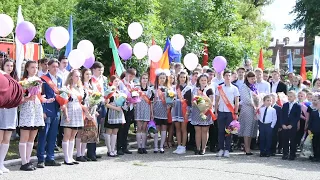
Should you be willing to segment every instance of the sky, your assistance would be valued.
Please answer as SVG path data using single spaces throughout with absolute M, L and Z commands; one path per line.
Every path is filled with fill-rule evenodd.
M 274 1 L 271 5 L 264 7 L 263 12 L 263 18 L 271 23 L 272 27 L 273 27 L 272 36 L 276 39 L 282 39 L 285 37 L 289 37 L 291 41 L 292 40 L 298 40 L 298 39 L 301 34 L 301 32 L 293 31 L 289 31 L 285 29 L 284 30 L 285 24 L 286 24 L 292 23 L 294 19 L 294 15 L 288 13 L 293 10 L 296 0 L 274 0 Z

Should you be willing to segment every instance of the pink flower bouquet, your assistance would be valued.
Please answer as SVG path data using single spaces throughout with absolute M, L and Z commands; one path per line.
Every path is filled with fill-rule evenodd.
M 238 134 L 238 133 L 240 129 L 240 125 L 239 121 L 235 120 L 233 120 L 225 130 L 226 134 L 226 136 L 228 136 L 232 134 Z
M 127 96 L 127 101 L 132 104 L 135 104 L 141 102 L 139 91 L 138 89 L 134 88 L 127 94 L 128 98 Z
M 24 89 L 27 90 L 30 96 L 36 95 L 40 93 L 41 92 L 41 88 L 42 82 L 40 78 L 36 77 L 32 77 L 30 78 L 29 78 L 19 82 Z

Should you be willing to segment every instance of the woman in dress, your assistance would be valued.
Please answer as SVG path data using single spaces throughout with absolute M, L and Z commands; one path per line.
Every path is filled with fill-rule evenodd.
M 0 126 L 0 175 L 4 173 L 8 173 L 9 171 L 8 169 L 4 167 L 4 160 L 8 151 L 10 140 L 12 133 L 16 128 L 17 124 L 17 107 L 13 107 L 15 108 L 5 109 L 6 108 L 2 109 L 0 107 L 0 117 L 1 121 Z M 3 62 L 1 69 L 6 73 L 11 75 L 10 76 L 16 80 L 18 79 L 16 74 L 15 72 L 15 68 L 14 61 L 8 59 Z
M 154 136 L 154 153 L 158 153 L 158 132 L 161 131 L 161 132 L 160 153 L 164 153 L 164 144 L 166 139 L 168 120 L 168 110 L 170 107 L 166 104 L 165 97 L 165 92 L 170 89 L 169 81 L 169 77 L 170 75 L 163 71 L 158 71 L 157 74 L 155 82 L 154 91 L 155 89 L 155 96 L 153 104 L 153 110 L 154 120 L 156 124 L 157 131 Z
M 26 90 L 23 104 L 21 104 L 20 109 L 20 116 L 19 120 L 20 136 L 19 151 L 22 163 L 22 165 L 20 169 L 26 171 L 31 171 L 36 169 L 30 161 L 31 154 L 33 149 L 34 141 L 39 129 L 45 126 L 43 113 L 43 109 L 41 103 L 50 103 L 54 101 L 54 98 L 48 99 L 42 98 L 41 94 L 37 95 L 29 96 Z M 38 68 L 38 63 L 35 61 L 28 61 L 25 66 L 24 73 L 22 79 L 34 78 L 37 76 Z
M 210 125 L 213 124 L 212 117 L 207 115 L 206 119 L 202 119 L 201 115 L 200 114 L 200 110 L 195 105 L 192 109 L 191 118 L 191 124 L 195 127 L 196 147 L 195 154 L 198 155 L 204 155 L 208 139 L 208 133 Z M 202 96 L 207 97 L 210 99 L 210 103 L 209 107 L 213 107 L 214 97 L 214 93 L 212 89 L 208 85 L 208 78 L 209 78 L 207 74 L 203 74 L 198 77 L 196 88 L 194 88 L 193 92 L 193 96 Z
M 105 142 L 108 149 L 108 151 L 107 155 L 110 157 L 115 157 L 118 155 L 117 154 L 115 149 L 117 140 L 117 135 L 118 131 L 121 126 L 121 125 L 125 123 L 125 119 L 122 107 L 117 106 L 115 102 L 117 96 L 120 92 L 119 91 L 119 85 L 120 79 L 114 75 L 110 77 L 110 85 L 115 87 L 117 89 L 114 93 L 110 98 L 106 100 L 106 106 L 108 109 L 107 121 L 105 123 L 106 133 L 105 138 Z
M 146 141 L 147 137 L 147 127 L 148 123 L 153 116 L 152 106 L 151 102 L 154 96 L 152 89 L 149 86 L 148 81 L 149 83 L 149 77 L 147 73 L 141 75 L 140 82 L 140 94 L 141 102 L 137 103 L 135 107 L 135 119 L 137 123 L 137 131 L 136 136 L 138 147 L 138 153 L 141 154 L 147 154 L 147 152 L 145 146 Z
M 75 142 L 74 142 L 76 134 L 77 134 L 78 130 L 82 129 L 84 125 L 84 118 L 83 111 L 85 111 L 86 116 L 91 119 L 93 118 L 88 114 L 87 110 L 82 104 L 84 93 L 82 83 L 80 77 L 80 71 L 75 69 L 70 72 L 66 80 L 65 86 L 68 90 L 70 95 L 69 100 L 67 104 L 62 106 L 61 108 L 63 112 L 63 116 L 60 125 L 64 128 L 64 132 L 62 146 L 63 151 L 64 155 L 64 164 L 69 165 L 80 164 L 73 159 L 73 154 Z
M 257 122 L 258 122 L 255 118 L 257 106 L 254 102 L 254 99 L 257 99 L 258 94 L 257 90 L 254 85 L 256 80 L 255 74 L 252 71 L 248 72 L 245 78 L 244 84 L 245 84 L 240 90 L 241 103 L 241 107 L 239 119 L 239 122 L 241 125 L 239 136 L 244 138 L 245 149 L 246 155 L 252 155 L 250 147 L 251 143 L 251 139 L 256 137 L 257 135 L 257 130 L 258 126 Z
M 97 143 L 98 139 L 98 130 L 96 118 L 96 113 L 97 106 L 91 107 L 89 107 L 89 98 L 92 93 L 93 93 L 94 89 L 91 80 L 92 74 L 90 69 L 84 68 L 81 72 L 81 81 L 83 82 L 84 92 L 83 105 L 89 108 L 89 112 L 90 114 L 93 118 L 93 120 L 89 119 L 90 118 L 85 117 L 84 124 L 84 128 L 78 131 L 76 142 L 77 156 L 76 161 L 84 162 L 89 161 L 96 161 L 96 157 L 95 156 L 88 158 L 85 156 L 85 152 L 87 145 L 87 143 Z M 95 152 L 93 149 L 88 148 L 88 150 L 87 154 L 91 155 L 96 153 Z
M 182 154 L 186 153 L 187 130 L 188 120 L 188 113 L 191 106 L 191 86 L 188 86 L 189 78 L 188 73 L 185 71 L 181 71 L 178 74 L 176 88 L 175 86 L 176 99 L 174 103 L 172 114 L 172 118 L 176 128 L 176 135 L 178 144 L 177 149 L 172 152 L 178 154 Z M 182 111 L 183 108 L 187 108 L 183 110 Z M 187 107 L 183 106 L 187 105 Z

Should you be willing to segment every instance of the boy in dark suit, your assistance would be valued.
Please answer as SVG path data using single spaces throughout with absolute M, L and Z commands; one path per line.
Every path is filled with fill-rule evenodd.
M 320 104 L 318 103 L 316 108 L 317 109 L 310 112 L 310 113 L 308 125 L 308 132 L 310 136 L 311 132 L 313 134 L 312 143 L 314 155 L 314 157 L 311 161 L 318 162 L 320 161 L 320 118 L 319 114 Z M 320 97 L 318 94 L 318 99 L 320 99 Z
M 288 159 L 290 160 L 294 160 L 296 156 L 296 145 L 295 141 L 296 137 L 298 123 L 300 119 L 301 111 L 301 107 L 296 101 L 295 103 L 296 97 L 296 93 L 293 91 L 289 91 L 288 94 L 288 102 L 283 105 L 282 112 L 282 117 L 281 122 L 283 134 L 283 154 L 282 159 L 284 160 Z M 289 152 L 289 140 L 290 142 L 290 155 Z
M 287 85 L 281 81 L 280 76 L 280 72 L 276 70 L 275 69 L 272 73 L 272 82 L 270 83 L 271 87 L 271 93 L 275 93 L 282 92 L 287 95 Z
M 281 140 L 279 141 L 278 136 L 280 133 L 281 128 L 281 124 L 282 110 L 280 106 L 275 103 L 279 100 L 276 93 L 271 93 L 270 95 L 272 99 L 272 103 L 271 107 L 272 107 L 276 110 L 277 118 L 277 122 L 274 128 L 273 127 L 272 137 L 271 154 L 271 156 L 275 156 L 278 142 L 279 142 L 279 146 L 279 148 L 278 148 L 280 151 L 280 143 L 281 145 L 280 141 L 283 139 L 279 139 Z

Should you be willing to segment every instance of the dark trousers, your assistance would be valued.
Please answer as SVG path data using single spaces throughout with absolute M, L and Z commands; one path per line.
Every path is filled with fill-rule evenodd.
M 274 129 L 273 127 L 272 134 L 272 140 L 271 149 L 271 153 L 274 153 L 275 154 L 277 149 L 278 139 L 278 133 L 279 135 L 278 130 L 280 128 L 276 127 Z
M 117 150 L 127 150 L 127 142 L 128 134 L 130 127 L 131 123 L 133 123 L 134 119 L 134 109 L 130 110 L 132 111 L 123 111 L 125 116 L 126 123 L 122 125 L 118 132 L 117 137 Z
M 265 124 L 260 121 L 259 120 L 259 124 L 260 142 L 260 153 L 263 154 L 271 154 L 272 134 L 273 130 L 271 127 L 271 123 Z
M 62 143 L 64 130 L 64 127 L 60 126 L 60 124 L 62 120 L 61 116 L 60 115 L 60 120 L 58 129 L 57 142 L 56 141 L 57 146 L 62 147 Z
M 290 155 L 291 157 L 295 157 L 296 149 L 296 141 L 295 143 L 296 137 L 297 127 L 292 127 L 292 129 L 288 129 L 284 130 L 283 128 L 282 132 L 283 130 L 283 155 L 285 156 L 289 155 L 289 141 L 290 143 Z
M 218 112 L 218 120 L 217 118 L 218 124 L 218 137 L 219 149 L 222 150 L 226 150 L 230 151 L 231 147 L 231 134 L 230 136 L 226 136 L 225 129 L 226 128 L 229 126 L 233 119 L 232 117 L 232 113 L 230 112 Z
M 209 138 L 210 146 L 210 150 L 214 150 L 215 148 L 216 146 L 217 148 L 218 142 L 218 122 L 216 121 L 214 121 L 214 124 L 210 126 L 209 131 Z
M 96 143 L 88 143 L 87 146 L 87 157 L 91 159 L 92 157 L 93 159 L 96 158 Z
M 194 149 L 196 145 L 195 142 L 195 131 L 194 127 L 189 120 L 187 127 L 187 133 L 189 134 L 189 138 L 187 144 L 187 149 L 192 150 Z
M 301 144 L 300 145 L 301 141 L 301 140 L 304 134 L 305 122 L 306 121 L 302 119 L 301 118 L 299 122 L 300 124 L 300 128 L 297 133 L 296 136 L 296 141 L 298 148 Z
M 278 150 L 279 151 L 281 152 L 283 149 L 283 130 L 282 130 L 278 132 L 278 148 L 277 146 Z

